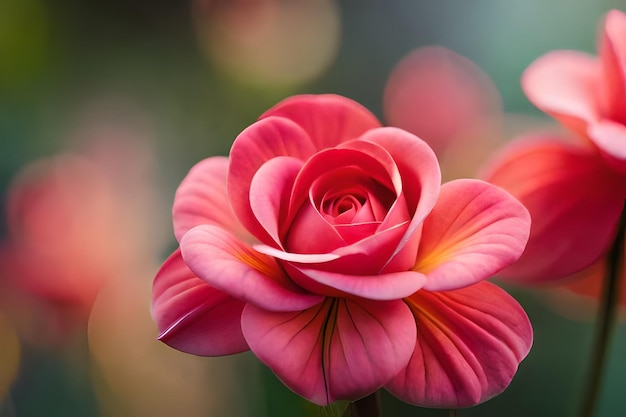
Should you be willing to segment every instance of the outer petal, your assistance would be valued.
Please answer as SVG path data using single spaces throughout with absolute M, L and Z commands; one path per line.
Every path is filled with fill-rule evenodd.
M 405 367 L 415 346 L 416 328 L 411 312 L 402 301 L 378 302 L 329 298 L 324 303 L 300 312 L 285 313 L 269 312 L 250 305 L 245 308 L 242 318 L 242 327 L 246 338 L 256 356 L 267 365 L 287 386 L 300 395 L 319 405 L 325 405 L 337 400 L 355 400 L 374 392 Z
M 461 179 L 444 184 L 435 207 L 424 223 L 418 255 L 414 269 L 427 275 L 427 281 L 424 288 L 430 291 L 440 291 L 461 288 L 488 278 L 517 260 L 525 248 L 530 232 L 530 216 L 525 207 L 504 190 L 479 180 Z
M 517 370 L 518 365 L 529 352 L 532 342 L 532 330 L 529 320 L 520 305 L 503 290 L 488 282 L 482 282 L 472 286 L 449 292 L 437 292 L 419 291 L 406 300 L 415 317 L 418 330 L 416 347 L 408 366 L 385 386 L 391 393 L 404 401 L 421 406 L 434 407 L 466 407 L 483 402 L 501 393 L 509 384 Z
M 604 120 L 596 124 L 589 126 L 588 133 L 590 138 L 599 148 L 610 166 L 626 176 L 626 125 L 616 123 L 608 120 Z
M 331 94 L 323 95 L 304 95 L 294 96 L 284 100 L 263 114 L 260 119 L 273 116 L 280 116 L 294 121 L 306 131 L 315 145 L 317 151 L 326 148 L 334 147 L 341 143 L 358 137 L 368 130 L 382 126 L 376 117 L 368 110 L 358 103 L 345 97 Z
M 241 331 L 241 314 L 245 303 L 235 299 L 211 287 L 205 282 L 193 274 L 185 264 L 180 254 L 180 250 L 176 250 L 165 262 L 155 277 L 153 288 L 152 315 L 160 332 L 159 340 L 178 350 L 198 355 L 213 356 L 233 354 L 249 349 Z
M 231 204 L 237 217 L 246 228 L 259 239 L 265 243 L 272 244 L 273 240 L 261 226 L 255 217 L 250 206 L 249 197 L 251 183 L 254 176 L 261 166 L 271 159 L 280 156 L 290 156 L 304 161 L 316 151 L 306 132 L 296 124 L 288 119 L 276 117 L 269 117 L 253 124 L 243 131 L 236 139 L 232 146 L 230 154 L 230 163 L 228 175 L 228 190 Z
M 307 293 L 293 284 L 273 258 L 255 251 L 224 230 L 213 226 L 199 226 L 186 233 L 181 242 L 181 253 L 186 263 L 195 274 L 216 288 L 227 293 L 240 300 L 252 303 L 266 309 L 274 311 L 294 311 L 310 307 L 322 301 L 323 297 Z
M 254 239 L 243 227 L 235 216 L 228 201 L 227 185 L 228 167 L 228 158 L 222 157 L 210 157 L 196 164 L 189 172 L 177 189 L 173 206 L 173 216 L 174 234 L 179 242 L 185 233 L 194 227 L 203 224 L 213 224 L 224 228 L 244 240 L 249 241 Z
M 571 51 L 555 51 L 542 56 L 527 68 L 522 77 L 522 86 L 529 100 L 540 109 L 556 118 L 565 125 L 584 135 L 586 123 L 599 119 L 599 105 L 597 96 L 600 86 L 600 65 L 597 59 L 581 52 Z
M 289 264 L 285 264 L 286 269 L 294 281 L 313 292 L 330 296 L 355 296 L 372 300 L 397 300 L 410 295 L 421 289 L 426 281 L 426 275 L 413 271 L 406 271 L 373 275 L 351 275 L 299 267 Z
M 620 177 L 606 167 L 601 157 L 590 149 L 575 146 L 546 137 L 535 137 L 514 143 L 495 159 L 482 177 L 507 190 L 527 207 L 532 217 L 531 235 L 527 247 L 519 260 L 512 266 L 501 272 L 501 276 L 527 283 L 549 281 L 564 277 L 587 267 L 602 255 L 611 241 L 624 200 L 624 185 Z

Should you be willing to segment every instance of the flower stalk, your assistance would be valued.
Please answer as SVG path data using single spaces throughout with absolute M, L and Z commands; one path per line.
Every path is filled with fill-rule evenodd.
M 597 324 L 596 333 L 592 354 L 592 358 L 588 388 L 585 393 L 584 401 L 581 410 L 581 417 L 592 417 L 595 410 L 600 391 L 610 343 L 615 321 L 617 317 L 620 283 L 624 265 L 624 246 L 626 234 L 626 201 L 619 222 L 615 240 L 607 256 L 607 266 Z
M 378 391 L 365 397 L 352 403 L 351 404 L 347 416 L 354 417 L 381 417 L 380 395 Z

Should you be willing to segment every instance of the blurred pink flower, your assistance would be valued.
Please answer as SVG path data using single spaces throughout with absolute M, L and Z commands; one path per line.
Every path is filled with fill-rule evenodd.
M 153 203 L 151 213 L 145 214 L 149 189 L 144 176 L 147 145 L 119 129 L 97 124 L 82 132 L 81 137 L 87 149 L 70 151 L 39 159 L 22 168 L 13 179 L 7 190 L 6 212 L 7 234 L 0 246 L 0 266 L 3 282 L 2 301 L 27 339 L 37 345 L 66 345 L 69 333 L 84 328 L 97 295 L 106 282 L 136 265 L 138 259 L 154 260 L 156 247 L 166 242 L 146 229 L 157 208 Z M 119 238 L 120 229 L 127 233 L 123 239 Z
M 384 116 L 388 124 L 409 131 L 426 141 L 439 156 L 452 146 L 463 146 L 467 158 L 467 152 L 481 146 L 482 142 L 498 132 L 502 114 L 502 107 L 499 93 L 491 80 L 481 69 L 468 59 L 448 49 L 438 46 L 429 46 L 415 49 L 402 58 L 396 65 L 389 76 L 385 87 L 383 103 Z
M 445 407 L 471 406 L 499 394 L 509 383 L 532 343 L 532 330 L 524 311 L 512 297 L 485 280 L 517 259 L 527 241 L 530 219 L 524 207 L 503 190 L 478 180 L 457 180 L 441 185 L 439 167 L 433 151 L 418 137 L 398 128 L 383 127 L 369 111 L 349 99 L 333 95 L 291 97 L 275 106 L 236 138 L 228 158 L 212 157 L 195 165 L 178 188 L 173 205 L 174 232 L 180 246 L 162 266 L 154 281 L 152 310 L 162 341 L 179 350 L 199 355 L 216 356 L 251 350 L 293 391 L 320 405 L 341 399 L 356 400 L 384 386 L 403 401 L 424 406 Z
M 521 201 L 530 211 L 533 221 L 529 243 L 519 261 L 501 273 L 503 277 L 526 283 L 539 283 L 566 277 L 587 267 L 604 255 L 615 235 L 617 221 L 623 209 L 626 194 L 626 15 L 614 9 L 606 15 L 600 39 L 600 58 L 573 51 L 554 51 L 540 58 L 527 69 L 522 78 L 522 85 L 529 99 L 538 107 L 554 117 L 579 136 L 578 140 L 567 140 L 547 134 L 537 134 L 522 138 L 504 149 L 487 167 L 482 177 L 506 189 Z
M 27 293 L 32 293 L 55 304 L 70 306 L 88 312 L 104 280 L 113 274 L 125 255 L 117 243 L 119 239 L 115 224 L 113 197 L 111 185 L 98 167 L 86 158 L 67 154 L 39 160 L 24 168 L 13 181 L 8 192 L 7 211 L 8 238 L 2 248 L 2 265 L 5 276 L 16 286 Z

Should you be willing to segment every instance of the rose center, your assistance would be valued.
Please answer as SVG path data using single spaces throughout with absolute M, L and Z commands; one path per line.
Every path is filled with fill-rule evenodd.
M 344 195 L 337 198 L 324 201 L 322 205 L 322 210 L 324 214 L 336 218 L 356 213 L 367 201 L 366 197 L 362 195 L 356 195 L 350 194 L 348 195 Z

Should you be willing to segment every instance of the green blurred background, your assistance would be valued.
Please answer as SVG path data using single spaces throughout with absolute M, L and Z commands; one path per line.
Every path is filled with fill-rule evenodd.
M 382 118 L 382 98 L 386 80 L 395 64 L 414 47 L 442 45 L 470 59 L 490 76 L 500 92 L 505 112 L 541 117 L 522 94 L 518 81 L 524 69 L 539 56 L 552 49 L 577 49 L 594 53 L 599 19 L 611 8 L 626 9 L 626 2 L 615 0 L 493 0 L 291 1 L 286 23 L 275 39 L 302 36 L 302 44 L 265 51 L 254 42 L 255 31 L 242 35 L 253 49 L 234 52 L 225 22 L 241 28 L 253 28 L 263 14 L 240 17 L 232 4 L 255 5 L 256 1 L 74 0 L 0 0 L 0 185 L 4 191 L 21 167 L 36 159 L 72 148 L 72 139 L 94 120 L 140 129 L 148 135 L 155 166 L 151 179 L 157 190 L 154 210 L 161 223 L 153 225 L 166 235 L 153 253 L 155 262 L 161 262 L 174 247 L 169 209 L 176 187 L 192 164 L 209 155 L 226 155 L 235 136 L 271 105 L 290 94 L 333 92 L 356 99 Z M 459 412 L 458 416 L 574 416 L 586 374 L 593 324 L 591 319 L 571 319 L 562 314 L 541 291 L 508 288 L 527 310 L 535 330 L 534 347 L 506 392 L 487 403 Z M 71 343 L 42 347 L 31 344 L 21 336 L 19 324 L 9 324 L 5 334 L 19 334 L 19 370 L 0 404 L 0 417 L 140 416 L 151 408 L 123 405 L 111 379 L 100 378 L 101 368 L 91 360 L 87 326 L 73 334 Z M 183 370 L 175 376 L 178 384 L 151 388 L 152 396 L 130 398 L 130 402 L 150 402 L 166 391 L 170 407 L 181 414 L 153 411 L 145 415 L 290 417 L 319 415 L 319 411 L 284 388 L 250 353 L 228 358 L 192 358 L 183 365 L 204 375 L 187 379 Z M 626 328 L 617 327 L 597 416 L 617 416 L 626 409 Z M 384 416 L 447 416 L 447 410 L 428 410 L 405 405 L 383 393 Z M 143 298 L 136 302 L 145 312 L 150 308 Z M 152 273 L 136 278 L 150 284 Z M 253 50 L 262 57 L 245 61 Z M 176 401 L 187 402 L 187 408 L 177 408 Z M 168 358 L 187 355 L 171 351 Z M 200 392 L 197 398 L 188 393 L 191 389 Z

